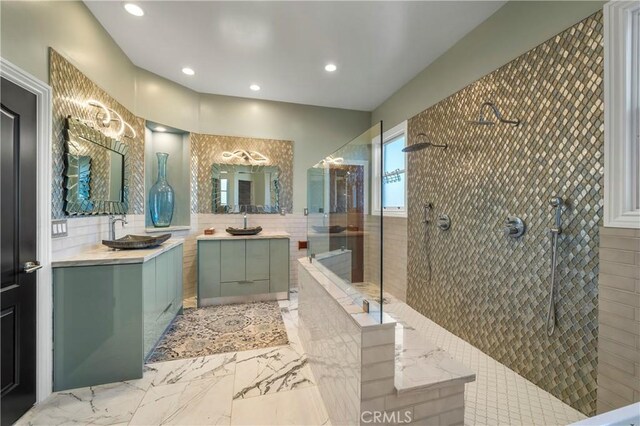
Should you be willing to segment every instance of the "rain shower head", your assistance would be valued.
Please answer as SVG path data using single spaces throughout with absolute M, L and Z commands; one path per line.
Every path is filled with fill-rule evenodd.
M 425 142 L 421 142 L 409 145 L 402 149 L 402 152 L 406 153 L 410 153 L 420 151 L 429 147 L 433 147 L 445 149 L 449 146 L 445 143 L 446 144 L 435 144 L 431 142 L 427 141 Z M 421 137 L 426 137 L 426 133 L 420 133 L 416 136 Z
M 467 121 L 471 124 L 476 125 L 480 125 L 491 126 L 496 124 L 496 122 L 485 118 L 485 110 L 488 109 L 492 112 L 499 122 L 506 123 L 516 126 L 520 125 L 520 120 L 509 120 L 504 118 L 496 106 L 491 102 L 484 102 L 481 107 L 478 120 Z

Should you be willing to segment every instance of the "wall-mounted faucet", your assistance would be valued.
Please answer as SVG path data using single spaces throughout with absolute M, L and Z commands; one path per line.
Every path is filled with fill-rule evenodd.
M 110 215 L 109 218 L 109 240 L 113 242 L 116 238 L 115 223 L 118 222 L 122 222 L 122 227 L 124 227 L 124 225 L 128 223 L 126 217 L 126 215 L 122 215 L 122 216 L 118 218 L 114 215 Z

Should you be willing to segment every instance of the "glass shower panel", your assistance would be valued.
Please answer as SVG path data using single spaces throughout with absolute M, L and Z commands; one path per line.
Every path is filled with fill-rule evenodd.
M 379 123 L 336 151 L 322 159 L 313 167 L 308 170 L 307 178 L 308 208 L 308 257 L 319 266 L 321 271 L 340 287 L 360 306 L 369 306 L 369 312 L 380 321 L 382 314 L 382 219 L 380 209 L 382 202 L 382 158 L 381 151 L 382 123 Z

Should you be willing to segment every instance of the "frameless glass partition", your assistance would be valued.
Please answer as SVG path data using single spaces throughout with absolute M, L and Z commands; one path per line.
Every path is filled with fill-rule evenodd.
M 307 223 L 308 257 L 317 265 L 319 270 L 345 291 L 355 303 L 362 306 L 380 321 L 382 317 L 382 219 L 380 207 L 382 203 L 382 156 L 380 150 L 382 143 L 382 123 L 378 123 L 343 147 L 322 159 L 307 171 L 308 216 Z

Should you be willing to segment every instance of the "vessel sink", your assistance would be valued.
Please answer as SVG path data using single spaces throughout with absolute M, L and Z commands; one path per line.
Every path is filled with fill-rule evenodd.
M 128 249 L 143 249 L 157 246 L 168 240 L 171 236 L 171 233 L 157 236 L 127 235 L 114 241 L 109 240 L 102 240 L 102 244 L 110 248 L 127 250 Z
M 338 225 L 334 225 L 330 226 L 313 226 L 313 228 L 316 232 L 321 233 L 339 233 L 344 232 L 346 228 L 343 227 Z
M 240 236 L 247 235 L 256 235 L 262 231 L 262 227 L 258 226 L 257 227 L 239 228 L 227 227 L 226 232 L 232 235 Z

